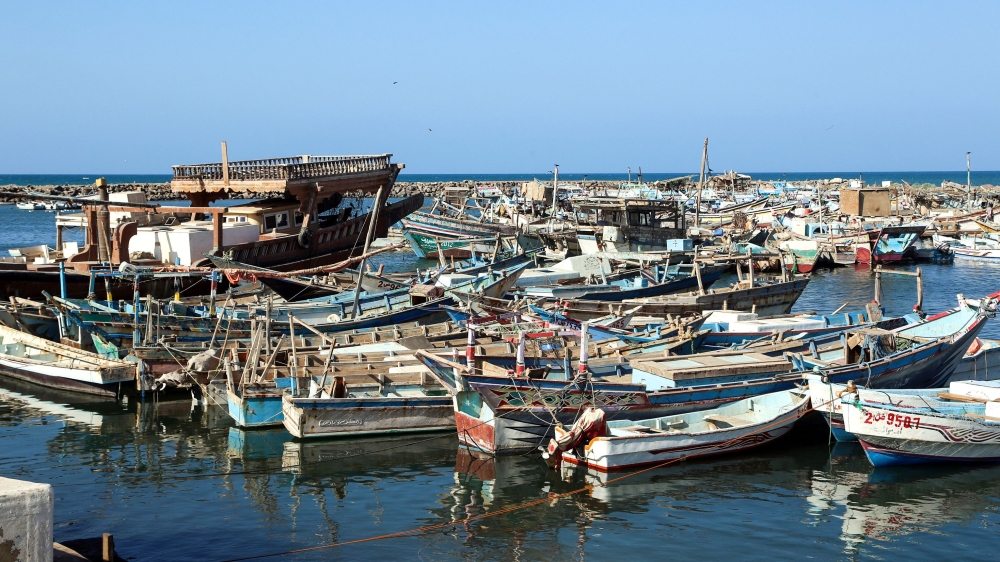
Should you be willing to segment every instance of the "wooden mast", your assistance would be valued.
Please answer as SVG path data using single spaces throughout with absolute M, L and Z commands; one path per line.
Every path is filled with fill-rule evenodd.
M 696 199 L 695 226 L 696 228 L 700 228 L 700 215 L 702 196 L 702 192 L 704 188 L 705 176 L 707 157 L 708 138 L 706 137 L 704 143 L 702 160 L 698 191 Z

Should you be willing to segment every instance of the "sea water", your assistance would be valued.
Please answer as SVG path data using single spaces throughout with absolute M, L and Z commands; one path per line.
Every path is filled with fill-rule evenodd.
M 603 487 L 607 477 L 583 470 L 552 473 L 536 453 L 492 459 L 460 450 L 453 434 L 332 441 L 294 441 L 283 429 L 240 431 L 220 407 L 199 408 L 186 401 L 111 404 L 0 379 L 0 476 L 53 484 L 55 495 L 55 539 L 67 540 L 113 533 L 119 553 L 137 560 L 219 560 L 276 553 L 286 560 L 660 560 L 664 559 L 819 560 L 878 560 L 983 559 L 1000 538 L 1000 467 L 977 465 L 873 469 L 857 445 L 832 444 L 822 419 L 806 419 L 787 438 L 746 454 L 680 463 L 635 475 Z M 935 312 L 956 306 L 956 292 L 974 299 L 1000 289 L 1000 265 L 957 260 L 954 265 L 922 265 L 926 311 Z M 859 310 L 873 298 L 873 275 L 864 265 L 816 273 L 794 310 L 828 313 L 847 303 L 845 310 Z M 52 240 L 52 213 L 27 213 L 2 205 L 0 219 L 6 226 L 0 243 L 15 246 Z M 914 278 L 882 274 L 883 303 L 892 315 L 908 313 L 917 299 Z M 402 537 L 294 553 L 290 552 L 428 527 L 432 528 Z M 383 257 L 395 270 L 413 267 L 413 256 L 403 251 Z M 537 505 L 467 523 L 469 517 L 491 514 L 531 502 Z M 1000 337 L 1000 324 L 994 318 L 983 331 L 983 337 Z M 555 494 L 580 492 L 556 499 Z

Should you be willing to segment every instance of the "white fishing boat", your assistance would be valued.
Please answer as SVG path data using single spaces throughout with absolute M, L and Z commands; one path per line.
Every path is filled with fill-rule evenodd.
M 586 415 L 571 429 L 555 428 L 555 436 L 547 450 L 550 460 L 554 454 L 560 454 L 563 462 L 583 465 L 601 471 L 609 471 L 662 463 L 669 460 L 731 453 L 759 446 L 777 439 L 788 432 L 809 407 L 809 399 L 804 392 L 792 390 L 776 392 L 746 399 L 710 410 L 643 420 L 621 420 L 605 422 L 597 422 Z
M 952 246 L 951 248 L 956 258 L 987 261 L 996 262 L 1000 262 L 1000 249 L 965 248 L 956 246 Z
M 41 203 L 33 202 L 20 202 L 16 204 L 17 208 L 21 210 L 45 210 L 45 205 Z
M 821 414 L 830 427 L 831 433 L 838 442 L 856 441 L 856 437 L 847 432 L 844 428 L 842 408 L 843 406 L 841 398 L 846 392 L 847 385 L 834 383 L 824 382 L 822 376 L 813 374 L 807 374 L 803 376 L 806 380 L 812 408 Z
M 1000 381 L 961 381 L 952 383 L 948 388 L 917 391 L 862 391 L 844 398 L 844 428 L 858 438 L 873 466 L 890 466 L 939 462 L 1000 461 L 1000 391 Z
M 135 365 L 128 362 L 107 358 L 96 354 L 53 342 L 4 326 L 0 326 L 0 375 L 54 388 L 113 398 L 135 389 Z

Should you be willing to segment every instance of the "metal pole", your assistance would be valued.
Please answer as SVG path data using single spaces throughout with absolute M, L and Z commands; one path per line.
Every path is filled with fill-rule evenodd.
M 60 295 L 62 299 L 67 299 L 67 288 L 65 266 L 65 262 L 59 262 L 59 273 L 60 291 Z
M 696 228 L 700 228 L 700 212 L 702 193 L 704 187 L 708 144 L 709 139 L 706 137 L 704 143 L 698 191 L 696 199 L 695 226 Z

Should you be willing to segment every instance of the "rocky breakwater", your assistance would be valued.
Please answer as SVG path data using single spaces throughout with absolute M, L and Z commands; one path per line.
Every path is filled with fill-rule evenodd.
M 93 184 L 85 185 L 46 185 L 36 186 L 6 185 L 0 186 L 0 191 L 21 194 L 17 196 L 0 196 L 0 202 L 10 203 L 35 200 L 30 194 L 38 194 L 71 197 L 76 197 L 96 194 L 96 189 Z M 108 184 L 109 193 L 135 191 L 143 191 L 148 201 L 176 200 L 183 198 L 171 192 L 169 183 L 129 183 L 125 184 Z

